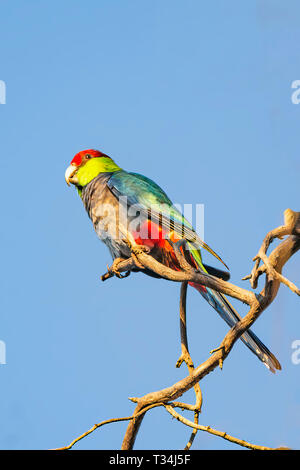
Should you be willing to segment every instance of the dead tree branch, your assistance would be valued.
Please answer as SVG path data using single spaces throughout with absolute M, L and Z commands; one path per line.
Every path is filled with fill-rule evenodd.
M 180 309 L 181 355 L 177 363 L 178 368 L 184 361 L 188 367 L 189 375 L 172 385 L 161 390 L 149 393 L 139 398 L 130 398 L 137 405 L 132 416 L 121 419 L 130 421 L 123 440 L 122 449 L 129 450 L 133 447 L 145 413 L 153 407 L 162 406 L 174 417 L 194 430 L 186 447 L 190 447 L 198 430 L 205 431 L 250 449 L 270 450 L 270 447 L 257 446 L 206 426 L 199 425 L 198 420 L 202 402 L 202 396 L 199 381 L 221 364 L 228 356 L 234 344 L 253 324 L 257 319 L 270 305 L 276 296 L 282 282 L 293 292 L 300 296 L 300 290 L 290 281 L 282 275 L 282 269 L 287 262 L 300 248 L 300 213 L 287 209 L 284 214 L 284 224 L 268 233 L 264 239 L 258 253 L 254 258 L 255 264 L 250 275 L 243 279 L 249 279 L 252 288 L 256 290 L 258 278 L 265 273 L 265 283 L 263 289 L 258 293 L 241 288 L 231 283 L 211 275 L 193 269 L 182 254 L 180 241 L 173 246 L 182 271 L 175 271 L 161 264 L 139 247 L 132 249 L 132 257 L 125 260 L 120 260 L 101 278 L 105 280 L 117 273 L 129 273 L 136 268 L 146 268 L 166 279 L 181 283 Z M 186 294 L 188 282 L 194 282 L 213 289 L 221 293 L 236 299 L 248 305 L 249 309 L 248 313 L 229 330 L 221 343 L 203 363 L 195 367 L 189 353 L 186 326 Z M 194 386 L 196 397 L 196 405 L 191 405 L 175 401 Z M 176 407 L 194 412 L 194 422 L 188 420 L 175 411 Z M 267 252 L 271 244 L 276 239 L 282 240 L 267 257 Z M 95 427 L 75 440 L 67 448 L 93 431 Z

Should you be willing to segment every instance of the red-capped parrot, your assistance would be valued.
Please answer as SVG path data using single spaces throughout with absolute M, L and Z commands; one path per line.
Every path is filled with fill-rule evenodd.
M 66 183 L 75 185 L 91 220 L 98 236 L 107 245 L 114 260 L 118 258 L 129 258 L 131 254 L 131 249 L 134 245 L 147 247 L 151 256 L 161 263 L 175 270 L 181 269 L 174 251 L 172 242 L 184 239 L 189 250 L 184 250 L 184 255 L 191 266 L 203 272 L 209 272 L 217 275 L 222 272 L 203 264 L 200 249 L 204 248 L 221 261 L 220 257 L 207 245 L 200 238 L 191 225 L 175 207 L 164 191 L 152 180 L 140 174 L 125 171 L 121 168 L 108 156 L 100 151 L 89 149 L 77 153 L 71 162 L 65 173 Z M 218 313 L 225 322 L 231 327 L 241 318 L 230 304 L 224 295 L 200 284 L 190 283 L 208 302 Z M 276 358 L 250 329 L 240 337 L 251 351 L 273 372 L 281 369 L 280 363 Z M 146 269 L 145 273 L 157 278 L 156 274 Z

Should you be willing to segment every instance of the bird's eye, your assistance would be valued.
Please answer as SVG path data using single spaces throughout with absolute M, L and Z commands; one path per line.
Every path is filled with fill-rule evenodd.
M 86 159 L 90 159 L 93 157 L 89 154 L 86 154 L 85 157 Z

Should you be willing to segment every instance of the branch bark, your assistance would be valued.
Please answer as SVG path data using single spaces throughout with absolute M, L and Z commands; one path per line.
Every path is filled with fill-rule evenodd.
M 288 209 L 285 213 L 285 225 L 268 233 L 263 242 L 258 255 L 261 260 L 261 255 L 267 252 L 268 247 L 275 238 L 280 238 L 285 235 L 289 235 L 287 239 L 281 242 L 270 254 L 264 269 L 266 275 L 264 288 L 257 294 L 239 287 L 210 275 L 193 271 L 189 268 L 179 272 L 162 265 L 145 253 L 139 252 L 135 254 L 140 264 L 165 278 L 177 282 L 196 282 L 239 300 L 250 307 L 248 313 L 228 331 L 220 346 L 210 357 L 191 372 L 189 376 L 168 387 L 156 392 L 149 393 L 137 399 L 136 414 L 147 406 L 160 402 L 165 404 L 177 399 L 201 380 L 218 366 L 220 362 L 225 360 L 237 340 L 257 319 L 261 314 L 272 302 L 276 296 L 282 280 L 280 276 L 274 276 L 274 272 L 280 274 L 285 264 L 300 248 L 300 214 Z M 137 434 L 143 418 L 144 414 L 136 420 L 129 423 L 122 445 L 122 450 L 128 450 L 133 448 Z M 255 258 L 256 264 L 251 276 L 256 277 L 256 271 L 260 267 L 256 256 Z
M 107 273 L 102 276 L 103 281 L 115 275 L 120 276 L 122 272 L 130 273 L 138 268 L 148 269 L 168 280 L 181 283 L 180 310 L 181 355 L 177 363 L 178 368 L 184 361 L 188 367 L 189 375 L 172 385 L 161 390 L 152 392 L 138 398 L 130 398 L 136 405 L 133 415 L 119 420 L 130 420 L 122 444 L 122 450 L 129 450 L 133 448 L 138 433 L 143 419 L 147 411 L 154 407 L 163 406 L 174 417 L 186 425 L 193 428 L 192 435 L 185 449 L 190 447 L 198 430 L 206 431 L 240 445 L 251 449 L 270 450 L 271 448 L 263 446 L 258 446 L 213 429 L 209 426 L 199 425 L 198 420 L 202 404 L 202 396 L 199 382 L 226 359 L 235 343 L 251 326 L 263 312 L 270 306 L 277 294 L 281 283 L 289 287 L 292 292 L 300 295 L 299 289 L 290 281 L 282 275 L 282 269 L 288 261 L 300 248 L 300 213 L 287 209 L 284 214 L 284 224 L 268 233 L 264 239 L 258 253 L 253 259 L 255 264 L 250 275 L 243 279 L 249 279 L 252 288 L 256 289 L 259 276 L 265 275 L 265 283 L 263 289 L 258 293 L 244 289 L 212 275 L 194 270 L 184 257 L 181 250 L 182 241 L 173 244 L 176 255 L 182 271 L 175 271 L 163 265 L 157 261 L 145 250 L 138 246 L 132 248 L 132 257 L 125 260 L 116 260 Z M 221 343 L 204 362 L 195 368 L 188 349 L 188 340 L 186 326 L 186 300 L 187 286 L 189 282 L 198 283 L 243 302 L 249 306 L 249 312 L 229 330 Z M 194 386 L 197 399 L 195 405 L 174 401 Z M 106 421 L 95 426 L 63 449 L 70 448 L 78 441 L 104 424 L 118 420 L 118 419 Z M 194 422 L 188 420 L 175 411 L 175 407 L 194 412 Z M 282 240 L 267 257 L 267 252 L 271 243 L 276 239 Z

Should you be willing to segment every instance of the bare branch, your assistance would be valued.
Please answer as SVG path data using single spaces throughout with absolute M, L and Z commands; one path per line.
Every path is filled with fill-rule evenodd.
M 267 275 L 270 281 L 275 279 L 287 285 L 292 291 L 298 295 L 300 295 L 300 291 L 296 286 L 283 276 L 281 275 L 282 265 L 278 262 L 276 269 L 266 255 L 268 248 L 275 238 L 282 239 L 285 235 L 290 235 L 291 240 L 295 243 L 295 248 L 297 252 L 297 241 L 299 245 L 300 223 L 300 212 L 295 212 L 288 208 L 284 213 L 285 224 L 270 231 L 265 237 L 258 253 L 253 259 L 255 264 L 250 275 L 245 277 L 244 279 L 250 279 L 252 288 L 256 289 L 258 278 L 265 272 Z M 279 253 L 283 262 L 284 260 L 283 253 Z M 259 266 L 261 261 L 263 261 L 264 265 Z
M 257 319 L 261 314 L 272 302 L 277 294 L 280 284 L 280 280 L 271 277 L 267 275 L 265 285 L 262 291 L 258 294 L 240 288 L 230 283 L 207 274 L 189 270 L 187 271 L 175 271 L 159 263 L 153 258 L 141 252 L 137 256 L 140 262 L 144 266 L 165 278 L 177 282 L 196 282 L 233 297 L 249 305 L 249 312 L 231 328 L 224 338 L 221 344 L 209 358 L 195 369 L 194 369 L 190 375 L 171 386 L 156 392 L 150 393 L 138 399 L 137 403 L 136 412 L 139 412 L 144 407 L 157 402 L 167 403 L 171 402 L 179 397 L 197 383 L 210 372 L 226 359 L 234 344 L 238 339 Z M 280 273 L 284 265 L 295 252 L 299 250 L 300 246 L 300 237 L 297 235 L 290 235 L 287 239 L 280 243 L 272 252 L 269 257 L 269 263 L 272 268 Z M 122 449 L 132 449 L 135 441 L 136 436 L 142 420 L 142 416 L 140 419 L 130 423 L 127 429 L 123 443 Z M 274 234 L 270 232 L 264 242 L 266 250 Z M 281 228 L 274 232 L 276 236 L 286 233 L 287 229 Z M 292 216 L 289 220 L 297 221 L 298 225 L 299 217 Z M 290 233 L 295 231 L 295 222 L 293 227 L 289 226 Z
M 273 448 L 262 446 L 252 444 L 244 440 L 239 439 L 234 437 L 230 435 L 225 432 L 219 431 L 214 429 L 209 426 L 205 426 L 193 423 L 193 422 L 185 418 L 173 409 L 172 405 L 164 405 L 165 409 L 175 418 L 187 426 L 191 427 L 197 430 L 204 431 L 219 437 L 236 444 L 240 446 L 248 448 L 252 450 L 280 450 L 277 448 Z
M 290 281 L 282 275 L 282 269 L 287 262 L 300 248 L 300 213 L 287 209 L 284 214 L 285 224 L 269 232 L 264 239 L 259 251 L 254 260 L 255 264 L 250 275 L 243 279 L 250 279 L 251 287 L 256 289 L 258 278 L 265 273 L 265 285 L 259 294 L 239 287 L 215 276 L 195 270 L 188 262 L 184 254 L 185 241 L 180 241 L 172 244 L 180 266 L 181 270 L 176 271 L 163 265 L 151 256 L 147 247 L 137 246 L 133 247 L 131 258 L 124 260 L 116 260 L 106 274 L 101 277 L 103 281 L 115 275 L 121 277 L 122 272 L 128 273 L 142 269 L 148 269 L 159 276 L 172 281 L 181 283 L 180 310 L 181 355 L 177 363 L 178 368 L 184 361 L 188 367 L 189 375 L 170 386 L 161 390 L 149 393 L 139 398 L 130 398 L 136 405 L 133 415 L 129 417 L 105 421 L 94 426 L 88 431 L 75 440 L 68 446 L 60 449 L 68 449 L 99 427 L 112 422 L 121 421 L 129 421 L 122 445 L 123 450 L 132 450 L 145 413 L 153 407 L 164 406 L 171 415 L 187 426 L 194 428 L 186 449 L 190 448 L 198 430 L 205 431 L 247 448 L 262 450 L 271 450 L 271 448 L 251 444 L 243 440 L 230 436 L 226 433 L 199 424 L 198 420 L 202 404 L 202 396 L 199 381 L 212 371 L 226 359 L 235 343 L 251 326 L 276 297 L 281 283 L 285 283 L 295 294 L 300 295 L 299 289 Z M 227 333 L 221 343 L 203 363 L 195 367 L 189 352 L 186 324 L 186 296 L 188 283 L 197 283 L 234 298 L 248 305 L 249 309 L 248 313 L 235 324 Z M 181 402 L 174 401 L 194 386 L 196 397 L 196 404 L 192 405 Z M 194 422 L 190 421 L 175 411 L 175 407 L 194 412 Z M 267 257 L 267 252 L 270 245 L 276 238 L 282 240 Z M 285 240 L 281 239 L 286 236 Z
M 69 445 L 60 448 L 52 449 L 55 450 L 69 450 L 78 442 L 86 437 L 97 429 L 105 425 L 117 422 L 129 421 L 134 419 L 140 415 L 138 414 L 134 415 L 136 416 L 123 417 L 119 418 L 115 418 L 103 421 L 100 423 L 96 424 L 91 428 L 87 431 L 73 440 Z M 140 414 L 144 414 L 145 413 L 149 410 L 156 407 L 162 406 L 162 404 L 153 404 L 141 411 Z
M 188 349 L 187 329 L 186 322 L 186 303 L 187 289 L 188 285 L 186 281 L 181 284 L 180 301 L 180 322 L 181 344 L 181 355 L 179 359 L 176 364 L 176 367 L 180 367 L 184 361 L 188 367 L 189 375 L 194 371 L 194 365 Z M 196 383 L 194 386 L 196 397 L 196 401 L 194 413 L 194 423 L 198 425 L 199 417 L 199 413 L 201 412 L 202 402 L 203 401 L 201 389 L 199 383 Z M 195 427 L 185 448 L 185 450 L 190 449 L 197 433 L 197 429 Z

